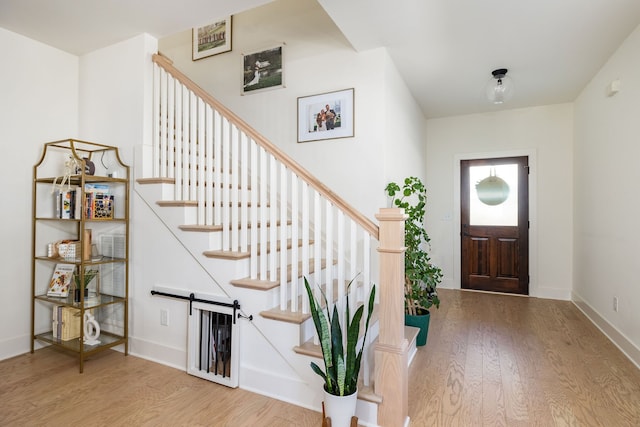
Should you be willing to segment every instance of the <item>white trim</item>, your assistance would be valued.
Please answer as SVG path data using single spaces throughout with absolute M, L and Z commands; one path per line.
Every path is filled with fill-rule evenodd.
M 575 292 L 572 292 L 572 301 L 577 308 L 617 347 L 621 350 L 626 357 L 640 369 L 640 349 L 629 339 L 613 325 L 602 316 Z
M 528 156 L 529 174 L 529 220 L 530 224 L 529 235 L 529 295 L 539 297 L 541 291 L 538 286 L 537 276 L 538 258 L 537 201 L 537 151 L 533 149 L 524 149 L 522 150 L 504 151 L 458 154 L 454 155 L 453 174 L 453 222 L 453 243 L 454 264 L 453 279 L 451 284 L 453 289 L 461 289 L 461 280 L 460 213 L 460 160 L 466 160 L 509 157 Z

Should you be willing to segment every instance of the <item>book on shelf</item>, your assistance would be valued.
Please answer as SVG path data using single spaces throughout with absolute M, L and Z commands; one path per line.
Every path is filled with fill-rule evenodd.
M 62 219 L 80 219 L 81 211 L 81 205 L 78 201 L 80 197 L 80 187 L 68 187 L 70 188 L 58 190 L 55 194 L 55 203 L 56 217 Z
M 84 211 L 86 219 L 112 219 L 114 211 L 113 207 L 114 203 L 114 195 L 110 193 L 109 185 L 103 184 L 85 184 L 85 190 Z
M 81 313 L 79 309 L 63 306 L 53 306 L 52 325 L 52 330 L 53 338 L 59 340 L 66 341 L 80 337 L 80 317 Z
M 71 264 L 56 264 L 48 287 L 47 296 L 62 297 L 67 297 L 68 295 L 75 266 Z

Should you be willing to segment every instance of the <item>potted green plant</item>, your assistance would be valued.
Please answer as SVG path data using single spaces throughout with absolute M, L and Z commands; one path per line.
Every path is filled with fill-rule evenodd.
M 440 302 L 437 291 L 437 286 L 442 280 L 442 270 L 432 263 L 428 252 L 430 239 L 424 225 L 424 218 L 426 210 L 426 187 L 418 177 L 407 177 L 401 186 L 393 181 L 386 186 L 385 191 L 391 199 L 392 206 L 403 209 L 408 217 L 405 224 L 405 324 L 422 328 L 417 340 L 417 345 L 426 345 L 430 314 L 429 309 L 433 306 L 439 308 Z
M 338 311 L 338 306 L 334 303 L 332 312 L 323 293 L 325 309 L 318 303 L 313 295 L 310 285 L 305 276 L 304 281 L 310 304 L 310 310 L 319 339 L 325 368 L 324 372 L 315 362 L 311 362 L 311 369 L 324 380 L 325 406 L 327 417 L 331 418 L 333 427 L 349 426 L 353 417 L 357 400 L 357 385 L 364 345 L 375 300 L 375 284 L 372 288 L 368 302 L 368 312 L 364 328 L 363 344 L 358 351 L 357 346 L 360 332 L 360 325 L 365 305 L 359 305 L 352 318 L 349 307 L 348 289 L 353 281 L 348 284 L 346 297 L 344 319 L 347 336 L 343 341 L 343 332 Z M 343 412 L 335 406 L 345 404 L 346 408 Z
M 91 282 L 98 274 L 98 270 L 92 269 L 86 269 L 83 276 L 81 277 L 79 270 L 80 267 L 78 267 L 78 271 L 73 275 L 75 287 L 74 296 L 74 301 L 78 303 L 81 299 L 81 293 L 84 289 L 84 296 L 85 300 L 88 296 L 88 286 Z

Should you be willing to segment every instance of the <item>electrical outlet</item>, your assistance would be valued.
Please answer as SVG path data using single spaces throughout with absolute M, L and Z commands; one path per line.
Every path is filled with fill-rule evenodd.
M 161 309 L 160 312 L 160 324 L 163 326 L 168 326 L 169 319 L 168 318 L 168 311 L 165 309 Z
M 613 308 L 614 312 L 618 312 L 618 297 L 613 297 Z

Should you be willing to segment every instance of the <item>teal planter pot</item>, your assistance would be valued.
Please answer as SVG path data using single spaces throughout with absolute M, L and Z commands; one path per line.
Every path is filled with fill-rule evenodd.
M 428 311 L 427 314 L 421 315 L 409 315 L 405 314 L 405 325 L 415 327 L 419 327 L 420 331 L 417 337 L 416 344 L 418 346 L 422 346 L 426 345 L 429 325 L 430 318 L 430 314 Z

